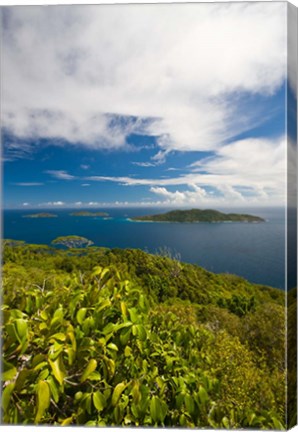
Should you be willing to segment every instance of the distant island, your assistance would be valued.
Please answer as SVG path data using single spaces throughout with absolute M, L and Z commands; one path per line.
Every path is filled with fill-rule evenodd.
M 228 213 L 223 213 L 219 211 L 207 209 L 208 210 L 192 209 L 190 210 L 175 210 L 165 213 L 161 214 L 140 216 L 131 218 L 131 220 L 137 221 L 160 222 L 178 222 L 182 223 L 209 222 L 209 223 L 218 222 L 266 222 L 263 218 L 256 216 L 246 214 Z
M 23 215 L 24 218 L 53 218 L 57 217 L 57 215 L 52 213 L 35 213 L 37 214 L 33 214 Z
M 81 211 L 76 211 L 78 212 L 73 212 L 69 214 L 72 216 L 89 217 L 95 216 L 98 217 L 105 217 L 109 216 L 109 214 L 105 212 L 99 212 Z

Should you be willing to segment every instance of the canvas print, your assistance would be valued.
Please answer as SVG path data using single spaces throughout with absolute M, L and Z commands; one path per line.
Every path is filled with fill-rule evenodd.
M 297 310 L 296 306 L 297 254 L 296 153 L 297 139 L 297 9 L 286 2 L 220 3 L 1 7 L 2 60 L 1 65 L 1 128 L 3 181 L 2 220 L 2 323 L 2 425 L 103 426 L 282 430 L 296 425 Z

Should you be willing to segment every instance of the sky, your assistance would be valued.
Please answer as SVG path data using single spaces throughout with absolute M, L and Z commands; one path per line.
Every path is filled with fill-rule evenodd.
M 286 170 L 285 104 L 287 83 L 286 3 L 249 3 L 77 6 L 34 6 L 2 8 L 2 106 L 1 117 L 4 208 L 40 208 L 138 206 L 192 207 L 202 208 L 258 206 L 280 206 L 285 204 Z

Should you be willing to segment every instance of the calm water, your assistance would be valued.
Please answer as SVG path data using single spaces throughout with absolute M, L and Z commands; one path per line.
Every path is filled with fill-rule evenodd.
M 71 210 L 50 210 L 60 217 L 55 218 L 37 219 L 23 218 L 23 214 L 42 211 L 7 210 L 4 212 L 3 237 L 21 240 L 31 243 L 48 244 L 58 236 L 75 234 L 89 238 L 98 246 L 127 248 L 139 248 L 154 253 L 158 248 L 166 246 L 179 253 L 183 261 L 197 264 L 211 271 L 218 273 L 225 272 L 238 274 L 253 282 L 272 286 L 284 289 L 285 269 L 285 240 L 284 209 L 235 209 L 231 210 L 260 216 L 266 219 L 266 223 L 255 224 L 251 223 L 199 223 L 193 224 L 133 222 L 128 220 L 129 217 L 167 211 L 158 209 L 129 209 L 103 209 L 113 218 L 108 220 L 94 217 L 78 217 L 70 216 Z

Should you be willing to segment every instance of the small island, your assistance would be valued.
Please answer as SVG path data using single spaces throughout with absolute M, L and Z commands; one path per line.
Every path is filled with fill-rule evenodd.
M 57 215 L 52 213 L 37 213 L 33 214 L 23 215 L 24 218 L 53 218 L 57 217 Z
M 189 210 L 174 210 L 166 213 L 153 215 L 148 215 L 130 218 L 134 221 L 153 222 L 168 222 L 191 223 L 204 222 L 208 223 L 223 222 L 254 222 L 252 223 L 266 222 L 263 218 L 256 216 L 246 214 L 228 213 L 223 213 L 219 211 L 207 209 L 207 210 L 193 209 Z
M 108 217 L 109 215 L 108 213 L 104 212 L 99 212 L 81 211 L 78 211 L 70 213 L 71 216 L 88 217 Z

